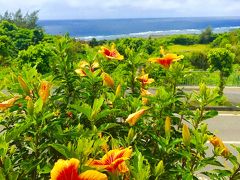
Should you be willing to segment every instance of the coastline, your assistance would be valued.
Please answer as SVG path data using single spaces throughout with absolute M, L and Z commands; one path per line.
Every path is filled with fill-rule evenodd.
M 94 38 L 97 40 L 113 40 L 121 38 L 153 38 L 164 37 L 174 35 L 198 35 L 202 33 L 205 29 L 185 29 L 181 30 L 175 30 L 157 31 L 151 31 L 135 33 L 111 35 L 106 35 L 88 36 L 73 37 L 74 38 L 80 40 L 86 41 L 90 41 Z M 240 29 L 240 26 L 234 26 L 230 27 L 222 27 L 212 28 L 212 30 L 214 34 L 218 34 L 232 31 L 238 29 Z
M 88 41 L 94 38 L 98 40 L 112 40 L 120 38 L 131 37 L 144 37 L 142 38 L 167 35 L 186 34 L 199 34 L 208 27 L 211 27 L 214 33 L 218 33 L 227 32 L 235 29 L 240 28 L 240 17 L 232 18 L 234 17 L 203 17 L 205 18 L 197 17 L 190 17 L 188 18 L 158 18 L 136 19 L 118 19 L 78 20 L 42 20 L 38 22 L 40 26 L 44 28 L 46 33 L 53 35 L 63 35 L 67 33 L 72 37 L 77 39 L 84 40 Z

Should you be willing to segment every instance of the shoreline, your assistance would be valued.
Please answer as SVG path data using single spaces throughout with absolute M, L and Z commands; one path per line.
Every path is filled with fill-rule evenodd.
M 97 41 L 102 40 L 113 40 L 125 38 L 155 38 L 171 36 L 178 35 L 198 35 L 202 33 L 206 28 L 204 29 L 192 29 L 174 30 L 155 31 L 150 31 L 134 33 L 125 34 L 107 35 L 102 35 L 84 36 L 70 36 L 73 38 L 83 41 L 91 41 L 92 39 L 96 39 Z M 234 30 L 240 29 L 240 26 L 231 26 L 229 27 L 223 27 L 211 28 L 213 33 L 215 34 L 219 34 L 227 32 L 230 32 Z

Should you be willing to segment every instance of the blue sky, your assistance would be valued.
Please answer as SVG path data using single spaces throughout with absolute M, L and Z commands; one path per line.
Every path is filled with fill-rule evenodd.
M 84 19 L 119 18 L 136 18 L 159 17 L 187 17 L 220 16 L 240 16 L 240 0 L 21 0 L 0 0 L 0 12 L 2 13 L 7 10 L 13 12 L 20 8 L 25 12 L 29 11 L 30 12 L 34 10 L 40 10 L 39 15 L 40 19 Z

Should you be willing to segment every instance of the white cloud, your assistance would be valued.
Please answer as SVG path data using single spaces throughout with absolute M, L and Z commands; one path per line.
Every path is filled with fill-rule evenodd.
M 236 0 L 167 0 L 104 0 L 37 0 L 0 0 L 0 12 L 3 12 L 7 10 L 12 11 L 16 11 L 19 7 L 24 11 L 31 11 L 35 10 L 40 9 L 40 18 L 45 19 L 50 19 L 87 18 L 110 18 L 133 17 L 146 17 L 181 16 L 235 16 L 239 15 L 240 7 L 240 1 Z

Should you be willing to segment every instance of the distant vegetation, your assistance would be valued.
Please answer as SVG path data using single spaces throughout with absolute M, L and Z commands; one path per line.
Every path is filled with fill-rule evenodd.
M 5 13 L 0 15 L 0 21 L 4 21 L 4 20 L 15 24 L 17 26 L 23 28 L 33 29 L 39 27 L 37 26 L 38 16 L 38 12 L 40 11 L 34 11 L 30 13 L 25 13 L 27 14 L 23 15 L 21 9 L 19 9 L 14 13 L 6 11 Z

